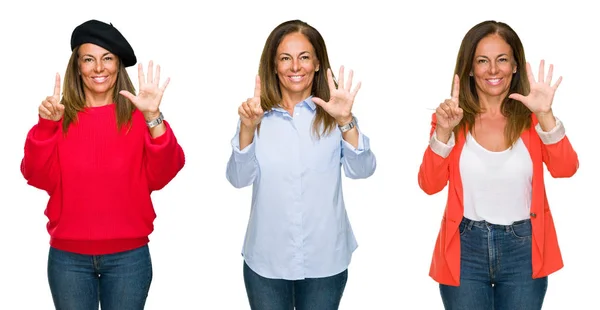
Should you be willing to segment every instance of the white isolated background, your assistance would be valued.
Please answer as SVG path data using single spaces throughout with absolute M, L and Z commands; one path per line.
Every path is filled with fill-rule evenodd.
M 249 309 L 242 276 L 242 258 L 240 253 L 249 213 L 251 188 L 236 190 L 225 179 L 225 169 L 236 124 L 238 105 L 253 94 L 254 80 L 264 42 L 275 25 L 290 19 L 301 19 L 315 26 L 324 37 L 335 73 L 341 64 L 355 71 L 355 81 L 363 81 L 353 109 L 378 159 L 376 174 L 365 180 L 344 180 L 344 192 L 349 216 L 359 243 L 349 269 L 349 278 L 340 309 L 443 309 L 437 283 L 428 277 L 429 265 L 446 198 L 446 190 L 434 196 L 425 195 L 417 186 L 417 172 L 428 141 L 430 116 L 436 106 L 449 96 L 456 54 L 466 30 L 487 18 L 506 22 L 518 32 L 536 74 L 540 59 L 555 64 L 555 77 L 563 75 L 563 81 L 556 94 L 553 107 L 556 115 L 564 121 L 569 137 L 580 157 L 580 170 L 572 179 L 545 179 L 566 267 L 550 277 L 544 309 L 591 309 L 597 307 L 597 289 L 592 285 L 600 276 L 597 266 L 598 179 L 599 168 L 595 132 L 599 113 L 597 59 L 599 54 L 597 12 L 588 1 L 377 1 L 175 1 L 106 1 L 11 1 L 3 3 L 0 10 L 2 120 L 3 138 L 0 147 L 0 309 L 53 309 L 46 276 L 48 241 L 44 211 L 48 194 L 27 185 L 19 170 L 26 133 L 37 122 L 37 107 L 45 97 L 52 94 L 55 72 L 63 76 L 70 53 L 69 42 L 72 29 L 89 18 L 110 22 L 124 34 L 134 48 L 139 61 L 146 66 L 150 59 L 161 65 L 163 78 L 172 77 L 160 107 L 186 153 L 186 166 L 168 186 L 153 195 L 157 217 L 150 245 L 155 274 L 145 309 Z M 137 72 L 134 66 L 128 71 L 137 86 Z

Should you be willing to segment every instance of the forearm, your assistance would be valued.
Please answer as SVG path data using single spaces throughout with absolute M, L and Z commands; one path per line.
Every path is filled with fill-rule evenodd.
M 252 128 L 247 127 L 242 123 L 240 124 L 239 135 L 239 150 L 244 149 L 253 142 L 256 129 L 256 127 Z

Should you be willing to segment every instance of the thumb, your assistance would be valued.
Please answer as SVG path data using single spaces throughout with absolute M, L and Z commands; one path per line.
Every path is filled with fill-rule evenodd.
M 322 108 L 326 108 L 324 106 L 328 105 L 327 104 L 325 101 L 320 98 L 316 97 L 313 97 L 312 100 L 314 103 L 322 107 Z
M 129 91 L 123 90 L 119 92 L 119 94 L 125 97 L 131 101 L 133 104 L 134 102 L 134 100 L 135 96 L 131 93 Z
M 509 98 L 512 99 L 519 101 L 523 103 L 525 103 L 524 100 L 525 100 L 525 96 L 522 95 L 517 93 L 514 93 L 509 95 Z

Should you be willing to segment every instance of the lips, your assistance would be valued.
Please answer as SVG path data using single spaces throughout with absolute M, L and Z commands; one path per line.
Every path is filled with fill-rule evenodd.
M 92 80 L 96 83 L 102 83 L 108 80 L 108 77 L 106 76 L 103 76 L 99 77 L 92 77 Z
M 486 82 L 491 85 L 494 86 L 496 86 L 500 84 L 502 80 L 502 78 L 496 78 L 494 79 L 486 79 Z
M 305 77 L 302 75 L 294 75 L 292 76 L 288 76 L 289 79 L 293 82 L 299 82 Z

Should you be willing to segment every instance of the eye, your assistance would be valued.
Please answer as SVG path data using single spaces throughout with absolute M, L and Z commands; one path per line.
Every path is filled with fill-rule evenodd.
M 477 62 L 478 64 L 482 64 L 487 63 L 487 60 L 485 59 L 478 59 Z
M 104 61 L 109 61 L 113 60 L 113 57 L 111 56 L 106 56 L 104 59 Z
M 506 62 L 509 60 L 506 58 L 501 58 L 500 57 L 499 62 Z
M 309 60 L 310 58 L 310 56 L 306 55 L 304 55 L 300 57 L 302 61 L 303 60 Z
M 291 58 L 288 56 L 284 56 L 280 58 L 280 61 L 289 61 Z

